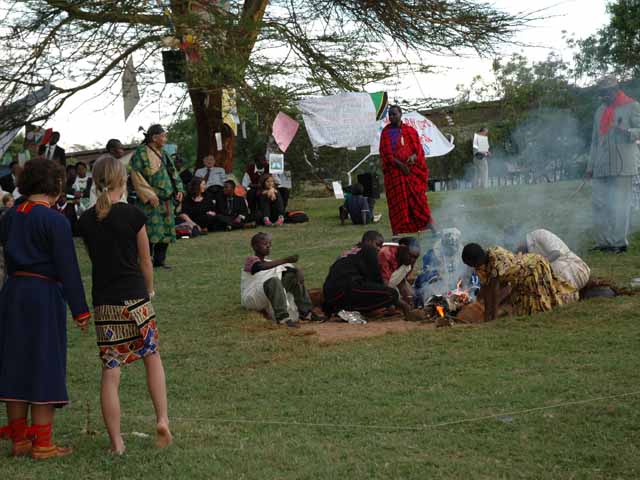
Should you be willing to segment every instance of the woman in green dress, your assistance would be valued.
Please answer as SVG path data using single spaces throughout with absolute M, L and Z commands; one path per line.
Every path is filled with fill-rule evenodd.
M 170 157 L 163 149 L 167 139 L 166 133 L 161 125 L 152 125 L 146 133 L 144 142 L 137 148 L 131 160 L 131 179 L 138 198 L 137 205 L 147 216 L 146 226 L 152 253 L 154 267 L 171 268 L 165 263 L 168 246 L 175 241 L 175 205 L 182 201 L 184 189 L 176 168 Z

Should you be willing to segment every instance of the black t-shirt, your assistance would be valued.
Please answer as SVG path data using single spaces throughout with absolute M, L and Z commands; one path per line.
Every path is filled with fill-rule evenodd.
M 144 213 L 135 206 L 124 203 L 115 203 L 106 218 L 101 221 L 97 220 L 95 206 L 83 213 L 79 221 L 79 231 L 87 247 L 92 263 L 92 293 L 94 306 L 101 305 L 122 305 L 125 300 L 147 298 L 148 294 L 138 260 L 137 235 L 140 230 L 145 224 L 147 219 Z

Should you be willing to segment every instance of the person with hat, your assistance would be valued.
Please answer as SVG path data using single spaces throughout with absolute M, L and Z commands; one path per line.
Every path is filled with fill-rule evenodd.
M 171 158 L 163 149 L 167 138 L 166 132 L 162 126 L 157 124 L 151 126 L 146 132 L 144 142 L 137 147 L 131 159 L 131 178 L 133 186 L 137 194 L 137 204 L 147 216 L 147 231 L 149 238 L 154 267 L 171 268 L 165 263 L 168 246 L 175 241 L 175 207 L 182 202 L 184 189 L 176 168 Z
M 592 200 L 594 231 L 596 243 L 595 249 L 606 252 L 623 253 L 627 251 L 632 197 L 632 177 L 638 174 L 638 162 L 640 162 L 640 150 L 636 142 L 640 137 L 640 104 L 622 91 L 615 77 L 605 77 L 598 83 L 598 93 L 603 103 L 597 110 L 595 114 L 592 135 L 591 150 L 585 177 L 592 180 Z

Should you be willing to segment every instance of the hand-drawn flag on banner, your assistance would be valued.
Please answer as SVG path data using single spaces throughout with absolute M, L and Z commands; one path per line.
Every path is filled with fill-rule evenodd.
M 4 154 L 22 128 L 20 124 L 26 121 L 31 114 L 35 106 L 49 97 L 52 87 L 48 82 L 43 87 L 15 102 L 7 105 L 0 106 L 0 159 Z
M 386 117 L 387 113 L 388 105 L 388 97 L 387 92 L 377 92 L 370 94 L 376 110 L 376 119 L 380 120 Z
M 122 86 L 124 106 L 124 111 L 125 121 L 126 121 L 138 103 L 140 99 L 136 75 L 132 57 L 129 57 L 122 75 Z
M 377 116 L 386 110 L 387 96 L 384 92 L 375 94 L 363 93 L 344 93 L 332 96 L 308 98 L 300 101 L 299 106 L 303 114 L 304 123 L 313 147 L 322 146 L 328 146 L 336 148 L 353 148 L 370 145 L 377 129 Z

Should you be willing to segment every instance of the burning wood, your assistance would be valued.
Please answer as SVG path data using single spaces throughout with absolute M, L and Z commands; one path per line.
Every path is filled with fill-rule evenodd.
M 429 321 L 435 322 L 437 326 L 450 326 L 460 319 L 455 318 L 455 314 L 459 311 L 466 305 L 472 303 L 472 298 L 468 290 L 462 288 L 462 280 L 458 280 L 455 290 L 450 291 L 445 295 L 434 295 L 428 299 L 424 306 L 426 317 Z

